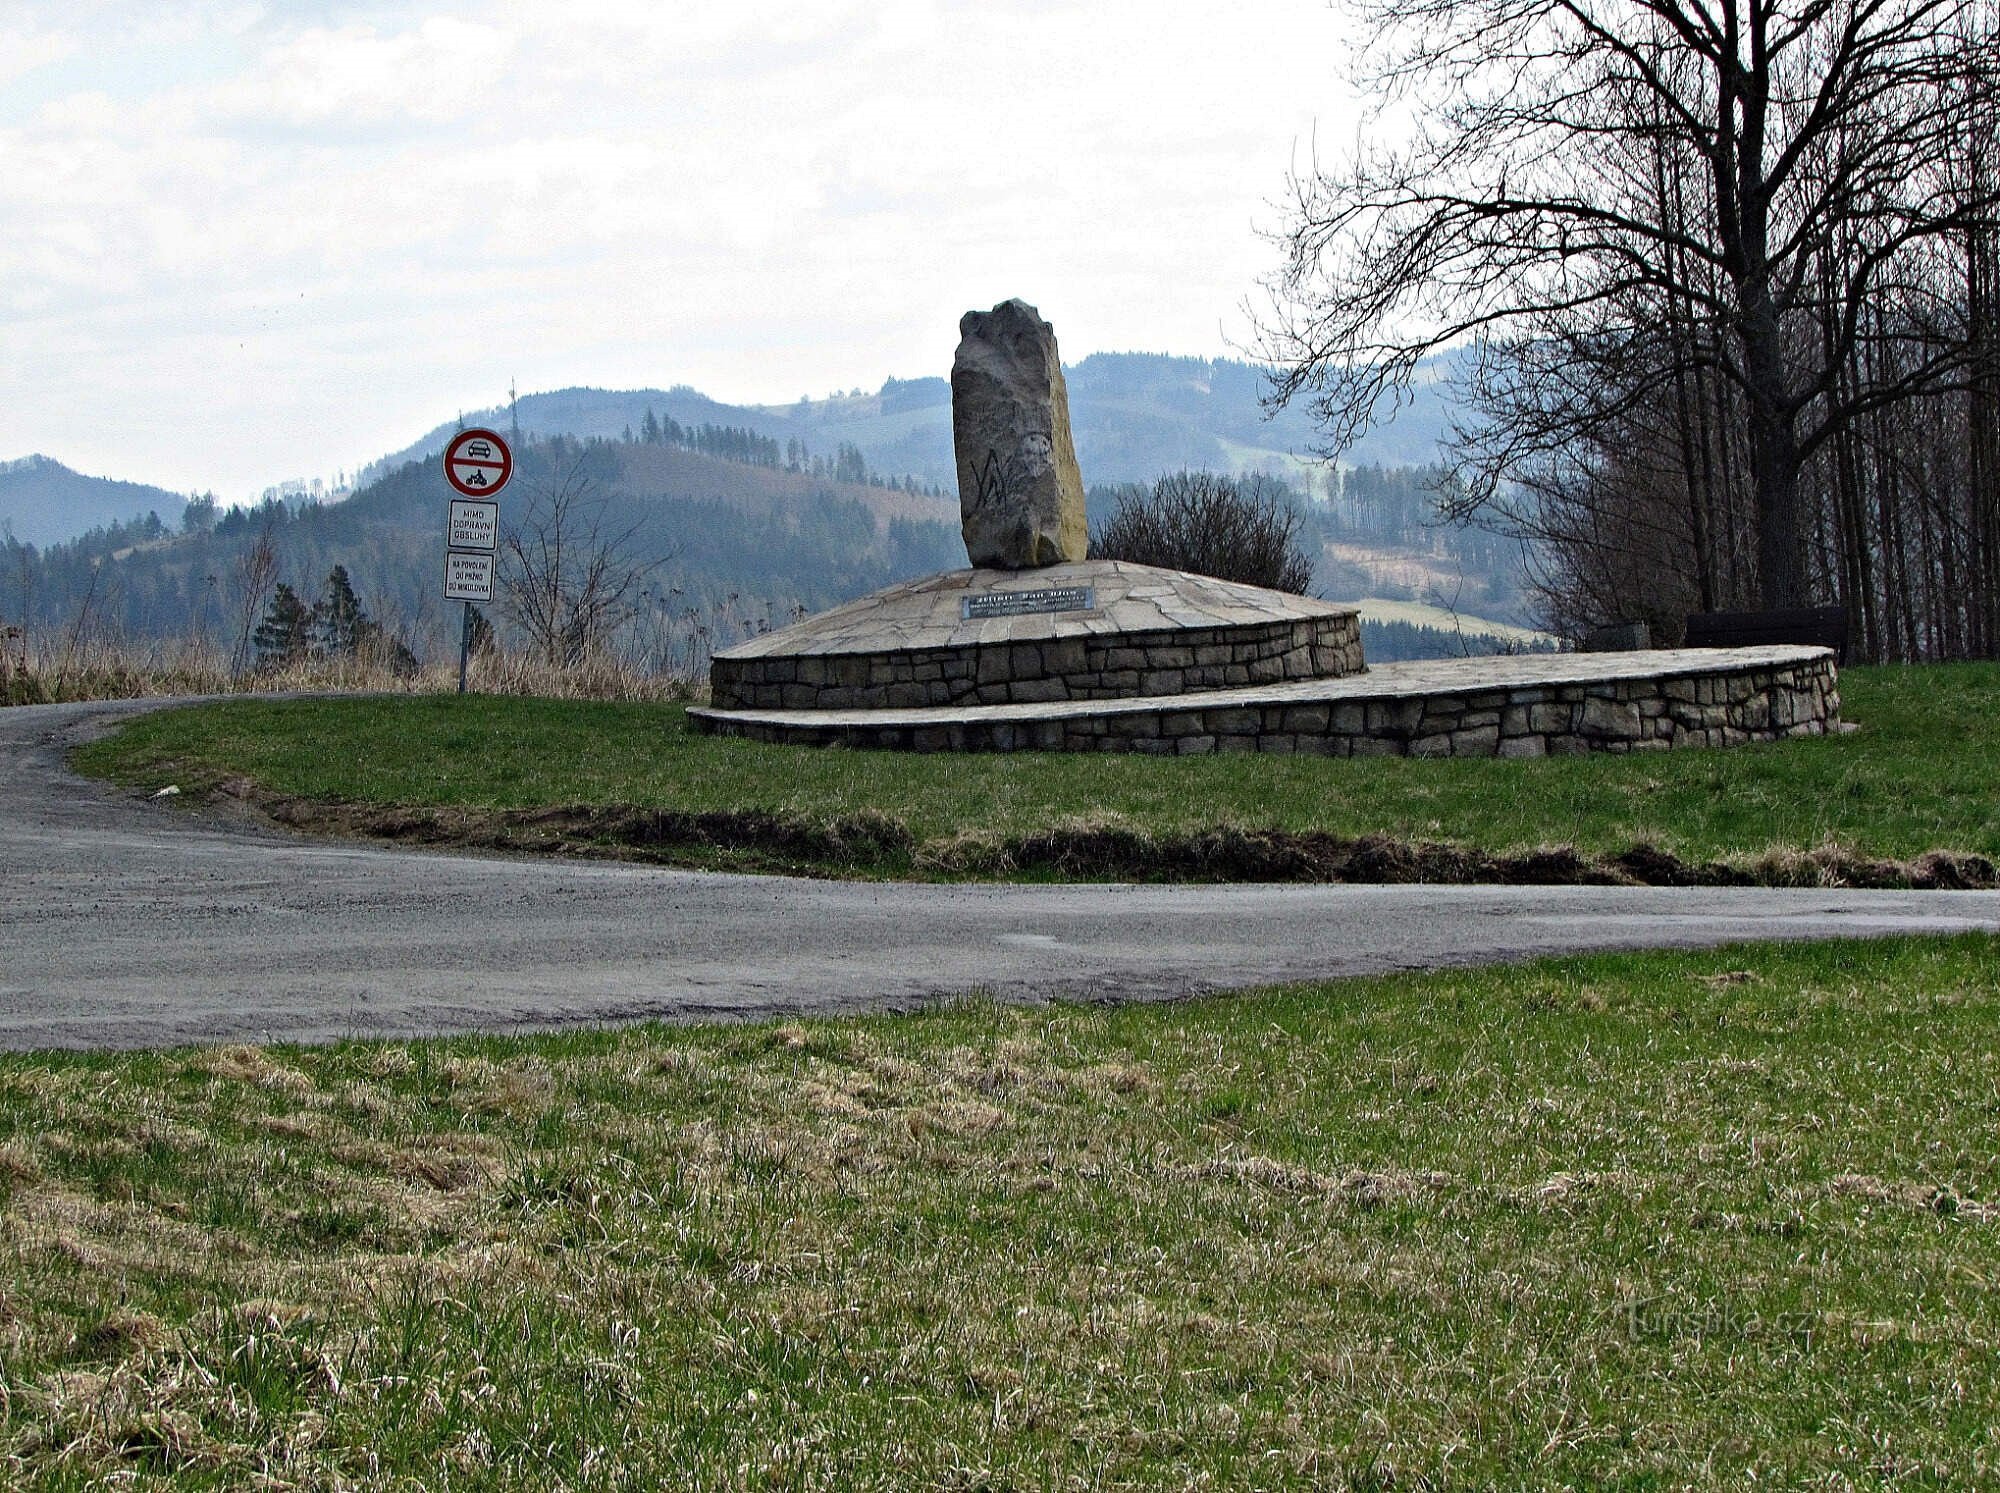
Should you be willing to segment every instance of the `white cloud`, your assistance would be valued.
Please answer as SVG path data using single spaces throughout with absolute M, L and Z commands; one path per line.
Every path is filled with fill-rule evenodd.
M 71 83 L 0 126 L 0 309 L 9 319 L 10 358 L 0 365 L 0 458 L 37 448 L 98 470 L 240 495 L 283 476 L 353 467 L 461 408 L 495 401 L 513 375 L 524 387 L 690 382 L 724 398 L 773 400 L 946 369 L 960 312 L 1017 293 L 1039 302 L 1072 357 L 1108 347 L 1218 353 L 1271 253 L 1255 236 L 1298 142 L 1339 99 L 1340 25 L 1317 0 L 1076 0 L 827 0 L 823 3 L 490 0 L 471 4 L 29 5 L 52 19 L 12 34 L 41 39 L 37 78 Z
M 34 28 L 0 27 L 0 85 L 5 85 L 74 54 L 81 45 L 76 37 L 64 32 Z
M 501 107 L 515 40 L 500 27 L 434 16 L 407 31 L 386 34 L 369 24 L 306 31 L 267 49 L 253 71 L 215 91 L 206 104 L 216 117 L 239 126 L 273 125 L 298 130 L 318 128 L 337 138 L 348 132 L 399 122 L 433 125 L 468 121 L 483 108 Z

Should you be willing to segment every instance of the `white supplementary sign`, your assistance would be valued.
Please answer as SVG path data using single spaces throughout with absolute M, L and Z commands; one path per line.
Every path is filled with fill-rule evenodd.
M 454 550 L 491 551 L 497 549 L 499 508 L 497 503 L 478 500 L 454 499 L 449 503 L 448 548 Z
M 495 559 L 492 553 L 467 553 L 454 551 L 447 554 L 445 599 L 478 602 L 490 602 L 493 594 Z

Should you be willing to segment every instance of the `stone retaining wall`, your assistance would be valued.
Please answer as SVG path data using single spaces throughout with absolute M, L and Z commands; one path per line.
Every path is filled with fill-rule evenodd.
M 1006 750 L 1131 751 L 1158 754 L 1250 752 L 1374 755 L 1518 757 L 1714 746 L 1828 733 L 1840 720 L 1834 661 L 1829 653 L 1775 666 L 1717 667 L 1595 683 L 1533 683 L 1502 689 L 1453 689 L 1379 698 L 1229 702 L 1174 701 L 1139 708 L 1057 709 L 1044 716 L 994 713 L 939 720 L 793 722 L 690 711 L 699 730 L 769 741 L 925 751 Z
M 711 668 L 712 698 L 718 710 L 793 709 L 838 710 L 1040 703 L 1149 697 L 1356 674 L 1364 667 L 1357 614 L 1345 612 L 1297 620 L 899 651 L 790 654 L 715 660 Z

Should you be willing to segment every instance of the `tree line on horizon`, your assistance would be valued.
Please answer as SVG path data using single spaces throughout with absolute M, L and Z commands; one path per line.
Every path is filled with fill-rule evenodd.
M 801 437 L 790 437 L 784 443 L 746 427 L 708 422 L 684 426 L 670 414 L 661 417 L 648 405 L 637 431 L 627 424 L 621 436 L 625 443 L 673 446 L 726 460 L 847 484 L 878 487 L 942 498 L 951 496 L 940 484 L 923 482 L 912 476 L 894 476 L 872 471 L 861 447 L 850 441 L 839 441 L 832 457 L 815 454 Z

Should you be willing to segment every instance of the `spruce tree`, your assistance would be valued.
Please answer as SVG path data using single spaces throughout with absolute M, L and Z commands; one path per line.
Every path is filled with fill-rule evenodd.
M 308 657 L 313 649 L 314 610 L 307 607 L 287 583 L 278 582 L 270 606 L 253 635 L 259 669 L 275 669 L 284 667 Z
M 320 648 L 329 656 L 350 657 L 356 654 L 376 629 L 358 599 L 344 565 L 336 565 L 328 575 L 324 596 L 313 612 L 314 628 Z

